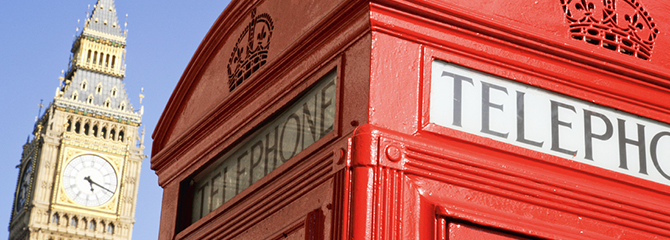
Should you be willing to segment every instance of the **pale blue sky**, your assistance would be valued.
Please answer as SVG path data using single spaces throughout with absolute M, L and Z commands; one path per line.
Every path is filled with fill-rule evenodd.
M 15 167 L 19 162 L 23 145 L 31 133 L 41 98 L 45 106 L 53 100 L 62 70 L 67 68 L 73 36 L 78 25 L 81 29 L 89 5 L 94 6 L 97 0 L 31 1 L 19 1 L 3 0 L 0 5 L 0 70 L 0 83 L 1 116 L 0 121 L 0 147 L 3 153 L 0 162 L 0 225 L 0 239 L 8 239 L 8 227 L 18 173 Z M 146 127 L 145 154 L 150 156 L 152 141 L 150 136 L 172 92 L 185 68 L 208 30 L 227 5 L 229 0 L 178 1 L 174 0 L 114 0 L 120 23 L 128 13 L 128 30 L 125 87 L 134 108 L 139 109 L 139 89 L 144 88 L 143 104 L 145 108 L 143 123 Z M 150 168 L 150 161 L 148 157 L 143 161 L 133 239 L 156 239 L 158 235 L 162 190 L 158 185 L 156 175 Z

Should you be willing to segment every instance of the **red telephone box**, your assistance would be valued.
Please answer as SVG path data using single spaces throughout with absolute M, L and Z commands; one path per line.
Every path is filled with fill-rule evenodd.
M 207 34 L 181 78 L 153 134 L 152 166 L 164 191 L 159 239 L 638 239 L 670 239 L 670 100 L 670 2 L 651 0 L 453 1 L 350 0 L 328 1 L 265 1 L 232 1 Z

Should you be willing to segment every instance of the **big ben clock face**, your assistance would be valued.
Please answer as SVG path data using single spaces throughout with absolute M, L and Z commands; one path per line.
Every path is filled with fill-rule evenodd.
M 63 186 L 68 197 L 78 204 L 91 207 L 99 206 L 109 201 L 115 194 L 117 186 L 117 176 L 115 170 L 109 162 L 97 155 L 82 155 L 75 158 L 67 164 L 62 175 L 63 179 Z
M 30 158 L 27 162 L 21 174 L 21 180 L 19 184 L 18 194 L 17 198 L 16 207 L 15 211 L 18 212 L 22 209 L 26 202 L 31 180 L 32 172 L 32 158 Z

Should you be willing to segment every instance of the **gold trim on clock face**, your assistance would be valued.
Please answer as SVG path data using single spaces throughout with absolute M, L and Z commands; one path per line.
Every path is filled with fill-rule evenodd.
M 62 176 L 64 189 L 68 197 L 77 203 L 85 206 L 92 207 L 99 206 L 109 201 L 114 195 L 117 189 L 117 176 L 115 171 L 111 164 L 101 157 L 95 155 L 87 154 L 76 157 L 68 163 L 63 172 Z

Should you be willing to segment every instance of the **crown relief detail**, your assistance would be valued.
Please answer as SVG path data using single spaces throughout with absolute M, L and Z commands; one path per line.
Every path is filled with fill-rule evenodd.
M 251 20 L 239 37 L 232 51 L 227 68 L 228 74 L 228 78 L 229 90 L 232 91 L 267 62 L 268 52 L 270 41 L 274 27 L 272 19 L 269 14 L 265 13 L 256 16 L 256 9 L 251 10 Z
M 608 49 L 645 60 L 650 60 L 655 40 L 659 33 L 656 24 L 648 11 L 647 11 L 639 0 L 560 0 L 561 5 L 567 19 L 570 24 L 569 31 L 570 36 L 574 39 L 584 41 L 591 44 L 601 46 Z

